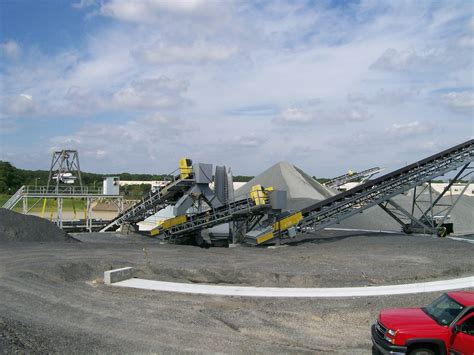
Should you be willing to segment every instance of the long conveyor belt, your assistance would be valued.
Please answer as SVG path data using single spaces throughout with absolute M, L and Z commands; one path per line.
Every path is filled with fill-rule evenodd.
M 301 211 L 303 218 L 298 224 L 300 231 L 312 231 L 319 230 L 339 222 L 373 206 L 377 205 L 432 179 L 441 176 L 450 171 L 456 170 L 464 165 L 468 165 L 474 161 L 474 139 L 463 143 L 387 174 L 310 206 Z M 287 231 L 282 231 L 283 236 Z
M 347 183 L 358 180 L 366 181 L 372 176 L 379 173 L 385 169 L 377 167 L 372 168 L 368 169 L 358 172 L 350 172 L 344 175 L 339 176 L 332 179 L 323 184 L 326 186 L 333 189 L 337 189 L 341 186 Z
M 297 218 L 293 224 L 279 223 L 273 224 L 273 229 L 271 233 L 271 238 L 265 236 L 264 241 L 268 241 L 278 236 L 283 238 L 289 235 L 289 230 L 294 227 L 301 231 L 315 231 L 337 223 L 367 209 L 390 199 L 414 187 L 446 173 L 457 169 L 462 166 L 470 164 L 474 159 L 474 140 L 468 141 L 368 182 L 312 205 L 294 214 Z M 261 210 L 261 206 L 255 206 L 250 198 L 245 200 L 238 201 L 214 210 L 177 220 L 176 224 L 167 226 L 165 233 L 167 237 L 172 239 L 239 218 L 243 215 L 253 213 L 257 210 Z M 282 229 L 275 230 L 275 225 Z M 288 219 L 288 215 L 282 218 Z

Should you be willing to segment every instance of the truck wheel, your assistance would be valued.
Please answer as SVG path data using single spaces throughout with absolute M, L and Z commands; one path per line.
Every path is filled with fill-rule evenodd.
M 429 348 L 424 348 L 425 347 L 421 348 L 417 348 L 412 350 L 407 354 L 410 355 L 434 355 L 436 354 L 435 351 Z
M 372 347 L 372 355 L 380 355 L 380 353 L 374 344 Z

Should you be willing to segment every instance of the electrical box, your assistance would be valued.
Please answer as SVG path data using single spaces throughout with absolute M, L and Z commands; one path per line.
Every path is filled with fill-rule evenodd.
M 119 177 L 105 177 L 103 181 L 103 194 L 106 195 L 119 195 L 119 189 L 120 181 Z

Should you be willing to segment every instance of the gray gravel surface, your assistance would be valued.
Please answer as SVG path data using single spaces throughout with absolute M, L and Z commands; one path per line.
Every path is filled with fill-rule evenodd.
M 108 287 L 102 284 L 103 270 L 131 265 L 137 268 L 139 277 L 175 281 L 290 286 L 342 286 L 398 283 L 473 275 L 474 266 L 472 259 L 474 244 L 446 239 L 398 235 L 327 232 L 320 236 L 306 235 L 307 243 L 275 248 L 216 248 L 204 249 L 188 246 L 163 245 L 142 236 L 110 234 L 75 235 L 83 243 L 4 243 L 0 245 L 0 348 L 3 352 L 94 353 L 219 352 L 230 353 L 329 353 L 366 354 L 370 352 L 370 325 L 383 307 L 422 306 L 440 293 L 391 297 L 329 299 L 268 299 L 187 295 Z

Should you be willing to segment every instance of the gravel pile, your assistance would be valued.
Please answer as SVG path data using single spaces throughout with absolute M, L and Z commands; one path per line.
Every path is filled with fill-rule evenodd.
M 25 215 L 5 209 L 0 208 L 0 243 L 7 242 L 71 242 L 76 240 L 68 234 L 49 221 L 39 217 L 29 215 Z
M 280 190 L 287 191 L 287 208 L 290 210 L 298 210 L 307 206 L 335 195 L 337 192 L 324 186 L 316 181 L 310 176 L 300 169 L 286 162 L 279 162 L 263 172 L 235 191 L 236 198 L 248 194 L 252 187 L 259 184 L 265 187 L 272 187 L 276 190 Z

